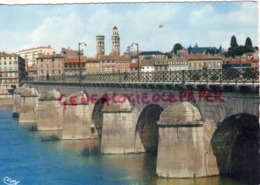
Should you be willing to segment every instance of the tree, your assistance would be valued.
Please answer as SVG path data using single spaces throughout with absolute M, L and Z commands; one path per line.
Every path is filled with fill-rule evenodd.
M 233 35 L 231 38 L 230 44 L 231 48 L 235 48 L 238 47 L 237 41 L 235 36 Z
M 250 38 L 248 37 L 247 36 L 245 43 L 245 52 L 253 52 L 254 50 L 252 42 Z
M 245 46 L 248 47 L 252 47 L 253 49 L 253 45 L 251 39 L 248 37 L 247 37 L 245 42 Z
M 216 54 L 215 50 L 213 49 L 208 49 L 206 52 L 206 54 L 212 54 L 212 55 Z
M 237 46 L 237 47 L 233 49 L 235 50 L 233 50 L 235 54 L 235 55 L 240 56 L 244 54 L 245 52 L 245 46 Z
M 176 43 L 173 48 L 172 52 L 176 55 L 177 55 L 177 51 L 183 49 L 183 47 L 180 43 Z

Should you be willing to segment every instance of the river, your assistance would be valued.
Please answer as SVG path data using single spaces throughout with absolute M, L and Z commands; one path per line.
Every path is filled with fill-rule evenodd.
M 10 108 L 6 108 L 0 107 L 0 114 L 0 184 L 8 184 L 7 180 L 13 184 L 26 185 L 116 185 L 243 185 L 240 183 L 228 178 L 216 176 L 204 178 L 186 179 L 170 179 L 160 178 L 156 176 L 156 156 L 149 154 L 110 155 L 100 155 L 97 150 L 93 150 L 92 141 L 43 141 L 41 136 L 45 133 L 37 132 L 32 132 L 20 125 L 17 119 L 12 116 L 12 112 Z M 92 150 L 87 150 L 88 145 Z

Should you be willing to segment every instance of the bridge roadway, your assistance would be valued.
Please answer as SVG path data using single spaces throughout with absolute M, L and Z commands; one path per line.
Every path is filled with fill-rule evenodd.
M 120 82 L 117 74 L 118 81 L 111 75 L 105 82 L 104 78 L 96 82 L 89 80 L 91 76 L 85 76 L 73 82 L 70 77 L 57 77 L 50 79 L 38 78 L 24 80 L 20 88 L 15 89 L 13 109 L 14 114 L 19 115 L 19 122 L 25 124 L 36 124 L 38 130 L 62 130 L 61 139 L 99 139 L 101 143 L 101 153 L 106 154 L 120 154 L 144 152 L 157 153 L 157 163 L 156 172 L 158 176 L 176 178 L 192 178 L 222 174 L 237 178 L 243 178 L 247 180 L 256 180 L 259 174 L 259 83 L 257 79 L 251 80 L 251 84 L 241 80 L 229 80 L 227 84 L 213 82 L 207 83 L 195 81 L 187 83 L 180 79 L 178 83 L 155 81 L 146 82 L 142 81 L 128 82 Z

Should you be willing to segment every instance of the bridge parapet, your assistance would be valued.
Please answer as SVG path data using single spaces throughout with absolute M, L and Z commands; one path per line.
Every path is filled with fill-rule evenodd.
M 150 72 L 146 72 L 140 73 L 140 77 L 138 79 L 138 73 L 122 73 L 100 74 L 95 74 L 80 76 L 68 76 L 62 75 L 56 76 L 52 76 L 48 78 L 43 76 L 39 77 L 29 77 L 24 79 L 23 82 L 31 82 L 54 83 L 60 82 L 67 83 L 73 83 L 77 82 L 90 84 L 93 83 L 124 83 L 128 84 L 135 83 L 158 83 L 162 84 L 166 83 L 183 84 L 255 84 L 259 83 L 259 72 L 258 68 L 247 68 L 245 69 L 226 69 L 194 70 L 172 71 Z

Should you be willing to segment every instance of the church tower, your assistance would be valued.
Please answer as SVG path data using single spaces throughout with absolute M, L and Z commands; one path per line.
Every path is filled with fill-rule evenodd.
M 115 26 L 112 31 L 112 39 L 111 37 L 112 43 L 112 54 L 116 55 L 120 55 L 120 39 L 118 30 L 116 26 Z
M 103 35 L 97 35 L 96 38 L 96 57 L 99 57 L 105 55 L 105 44 L 104 39 L 105 41 L 105 36 Z

